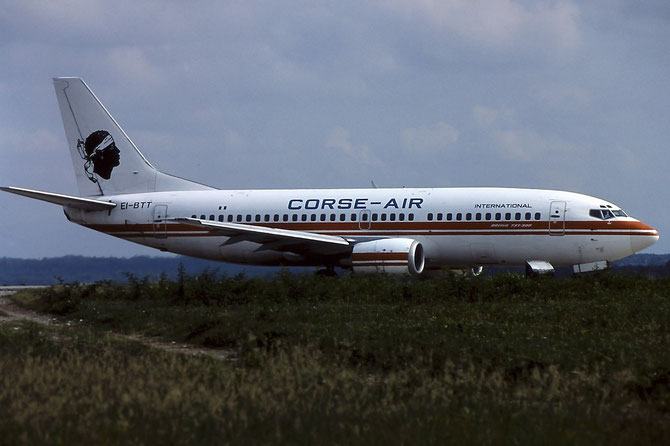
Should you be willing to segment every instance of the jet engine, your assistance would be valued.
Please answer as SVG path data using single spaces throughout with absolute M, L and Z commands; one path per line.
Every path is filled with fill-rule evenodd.
M 418 275 L 422 273 L 424 268 L 425 262 L 424 250 L 422 244 L 416 240 L 405 238 L 390 238 L 358 243 L 354 246 L 352 254 L 352 261 L 353 271 L 357 273 L 372 273 L 407 274 Z

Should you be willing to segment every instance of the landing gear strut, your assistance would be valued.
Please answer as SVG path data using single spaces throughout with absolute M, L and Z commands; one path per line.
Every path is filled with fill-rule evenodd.
M 324 269 L 318 270 L 317 270 L 315 274 L 316 276 L 325 277 L 338 277 L 338 275 L 335 271 L 333 266 L 329 266 Z

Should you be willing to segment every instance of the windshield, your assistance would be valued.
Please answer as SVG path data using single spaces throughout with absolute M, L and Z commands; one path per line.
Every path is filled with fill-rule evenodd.
M 592 209 L 588 212 L 590 216 L 598 219 L 605 220 L 611 219 L 617 217 L 627 217 L 627 214 L 623 210 L 617 209 Z

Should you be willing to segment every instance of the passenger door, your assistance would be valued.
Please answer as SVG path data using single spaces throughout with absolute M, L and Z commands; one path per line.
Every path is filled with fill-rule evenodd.
M 159 204 L 154 207 L 153 220 L 153 230 L 155 238 L 167 238 L 167 229 L 165 219 L 167 216 L 167 205 Z
M 550 206 L 549 223 L 549 234 L 556 236 L 561 236 L 565 234 L 565 222 L 567 202 L 563 201 L 552 201 Z

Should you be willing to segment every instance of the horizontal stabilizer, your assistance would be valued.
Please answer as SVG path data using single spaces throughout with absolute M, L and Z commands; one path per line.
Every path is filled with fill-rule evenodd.
M 90 211 L 96 211 L 109 210 L 117 206 L 114 203 L 65 195 L 14 187 L 0 187 L 1 190 L 12 193 L 64 206 Z

